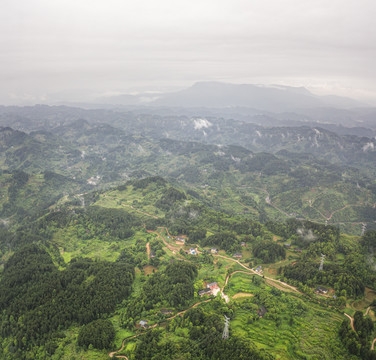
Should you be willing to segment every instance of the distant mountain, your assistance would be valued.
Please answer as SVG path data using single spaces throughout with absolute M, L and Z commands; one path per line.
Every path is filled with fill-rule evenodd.
M 242 84 L 232 84 L 217 82 L 198 82 L 191 87 L 181 91 L 162 95 L 156 100 L 150 103 L 151 105 L 166 106 L 191 107 L 223 108 L 228 107 L 245 107 L 258 109 L 266 111 L 277 112 L 323 107 L 332 107 L 344 109 L 356 107 L 364 107 L 365 105 L 354 100 L 343 97 L 335 96 L 318 96 L 313 94 L 303 87 L 273 86 Z
M 318 96 L 313 94 L 303 87 L 297 87 L 274 85 L 269 85 L 233 84 L 218 82 L 199 82 L 188 88 L 177 92 L 161 94 L 120 95 L 98 99 L 100 103 L 106 104 L 131 105 L 141 105 L 183 107 L 189 108 L 194 107 L 219 108 L 234 107 L 245 107 L 274 112 L 278 112 L 321 107 L 333 107 L 343 109 L 367 106 L 354 100 L 338 96 Z
M 348 109 L 355 108 L 368 107 L 368 105 L 352 99 L 335 95 L 319 96 L 312 93 L 304 87 L 297 87 L 273 85 L 235 84 L 219 82 L 198 82 L 190 87 L 183 90 L 169 93 L 147 92 L 136 94 L 121 94 L 110 96 L 102 96 L 93 100 L 91 104 L 77 105 L 87 108 L 92 108 L 94 103 L 101 108 L 122 107 L 166 107 L 219 109 L 232 108 L 239 108 L 256 109 L 260 111 L 275 112 L 295 111 L 300 109 L 327 108 Z

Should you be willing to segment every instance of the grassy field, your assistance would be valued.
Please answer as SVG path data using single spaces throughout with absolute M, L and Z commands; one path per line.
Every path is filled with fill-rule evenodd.
M 135 190 L 131 184 L 124 190 L 114 190 L 108 191 L 100 196 L 95 205 L 104 207 L 109 208 L 123 208 L 131 213 L 137 213 L 137 215 L 142 215 L 148 217 L 157 217 L 162 215 L 162 211 L 154 206 L 155 203 L 158 198 L 158 193 L 151 191 L 146 192 L 139 189 Z
M 260 348 L 265 349 L 272 354 L 278 359 L 344 359 L 348 358 L 339 339 L 337 334 L 338 328 L 344 317 L 341 315 L 320 307 L 310 303 L 308 310 L 299 316 L 295 316 L 293 312 L 288 311 L 278 314 L 279 320 L 271 319 L 266 316 L 257 320 L 251 320 L 249 311 L 240 309 L 235 312 L 235 316 L 231 322 L 231 330 L 250 339 Z M 249 299 L 250 298 L 238 298 L 236 303 Z
M 234 297 L 234 295 L 241 293 L 251 294 L 255 293 L 253 292 L 261 287 L 256 285 L 253 283 L 252 278 L 259 275 L 254 275 L 250 273 L 250 275 L 248 275 L 244 273 L 234 273 L 230 278 L 227 286 L 225 291 L 228 296 Z M 265 285 L 261 285 L 262 288 Z
M 147 237 L 154 236 L 145 233 L 144 231 L 138 231 L 130 238 L 125 240 L 117 241 L 111 240 L 109 237 L 108 241 L 103 241 L 103 239 L 95 237 L 83 238 L 81 234 L 77 231 L 77 227 L 72 226 L 57 230 L 53 236 L 53 243 L 60 249 L 60 254 L 67 264 L 72 258 L 80 256 L 110 261 L 115 261 L 119 256 L 122 250 L 126 247 L 134 244 L 139 239 L 146 240 Z

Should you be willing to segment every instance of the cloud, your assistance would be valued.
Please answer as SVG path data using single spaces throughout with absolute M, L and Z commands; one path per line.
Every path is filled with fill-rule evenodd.
M 212 126 L 213 124 L 206 119 L 198 118 L 199 119 L 194 119 L 194 128 L 195 130 L 199 130 L 204 128 L 208 128 Z
M 297 230 L 297 234 L 300 235 L 302 240 L 309 242 L 315 241 L 317 239 L 317 235 L 314 234 L 310 228 L 308 231 L 304 228 L 298 228 Z
M 367 92 L 376 93 L 376 69 L 373 65 L 376 60 L 376 33 L 373 16 L 376 11 L 376 3 L 370 0 L 346 1 L 270 0 L 266 2 L 243 0 L 207 0 L 203 1 L 141 0 L 137 1 L 107 0 L 54 0 L 21 0 L 17 1 L 3 0 L 0 18 L 0 44 L 1 48 L 0 93 L 11 92 L 18 94 L 28 93 L 37 98 L 42 94 L 71 89 L 90 89 L 96 92 L 115 91 L 140 87 L 144 89 L 165 86 L 187 86 L 198 80 L 217 80 L 233 82 L 279 82 L 292 85 L 320 86 L 326 82 L 337 83 L 338 87 L 362 89 Z
M 364 153 L 365 152 L 369 151 L 372 150 L 370 151 L 374 150 L 374 143 L 372 142 L 368 142 L 370 143 L 365 144 L 362 149 Z

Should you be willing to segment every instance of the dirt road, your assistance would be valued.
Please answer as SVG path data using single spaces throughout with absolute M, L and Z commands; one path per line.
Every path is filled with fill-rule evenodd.
M 374 350 L 375 342 L 376 342 L 376 338 L 375 337 L 372 343 L 371 349 L 369 350 Z
M 225 258 L 226 259 L 237 263 L 244 268 L 253 274 L 260 276 L 262 276 L 261 274 L 243 264 L 238 260 L 221 255 L 217 255 L 219 254 L 213 256 Z M 297 288 L 293 286 L 279 280 L 264 276 L 264 278 L 272 282 L 278 283 L 294 291 L 294 292 L 302 294 Z M 271 284 L 270 284 L 270 285 L 274 286 Z
M 352 330 L 356 331 L 355 330 L 354 323 L 354 319 L 349 315 L 346 313 L 343 314 L 348 317 L 350 319 L 350 323 Z
M 146 245 L 147 255 L 148 259 L 150 260 L 150 246 L 149 241 Z
M 121 348 L 115 351 L 108 353 L 109 358 L 117 357 L 115 358 L 129 359 L 124 355 L 115 355 L 120 352 L 124 349 L 126 340 L 127 341 L 133 339 L 142 335 L 146 333 L 147 332 L 143 332 L 126 338 L 122 341 L 122 345 Z M 204 301 L 196 303 L 188 308 L 164 320 L 164 321 L 168 321 L 174 319 L 175 317 L 183 315 L 183 314 L 191 309 L 196 307 L 202 304 L 212 301 L 214 299 L 209 299 Z M 148 328 L 148 329 L 152 329 L 157 327 L 158 325 L 159 327 L 159 323 L 156 323 Z

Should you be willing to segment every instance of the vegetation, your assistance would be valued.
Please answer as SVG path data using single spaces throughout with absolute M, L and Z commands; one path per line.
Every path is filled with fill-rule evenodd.
M 168 265 L 164 271 L 156 273 L 150 276 L 144 284 L 140 294 L 129 301 L 125 311 L 122 316 L 122 326 L 125 327 L 133 328 L 136 319 L 140 318 L 142 314 L 156 307 L 160 306 L 172 307 L 180 309 L 187 305 L 194 295 L 194 280 L 197 275 L 197 271 L 196 266 L 180 261 Z
M 253 247 L 253 253 L 256 258 L 261 259 L 263 263 L 272 263 L 282 259 L 285 259 L 286 255 L 286 251 L 285 250 L 282 246 L 270 241 L 265 241 L 267 242 L 256 243 Z
M 363 317 L 363 312 L 357 311 L 354 316 L 354 327 L 355 331 L 351 328 L 349 319 L 345 319 L 342 323 L 339 332 L 342 341 L 351 354 L 357 355 L 364 359 L 376 359 L 376 353 L 370 349 L 370 338 L 374 328 L 374 325 L 372 321 L 369 317 Z
M 206 312 L 199 308 L 193 309 L 186 313 L 183 318 L 168 326 L 168 330 L 182 335 L 170 340 L 164 340 L 161 332 L 157 330 L 153 330 L 142 337 L 136 344 L 134 355 L 134 359 L 150 359 L 154 358 L 169 359 L 175 356 L 175 354 L 184 354 L 185 359 L 253 359 L 257 360 L 266 359 L 273 359 L 273 357 L 255 348 L 250 341 L 235 335 L 231 336 L 227 341 L 223 341 L 221 337 L 223 329 L 223 320 L 217 315 Z M 183 336 L 183 332 L 188 335 Z
M 98 319 L 86 325 L 81 328 L 78 337 L 77 342 L 79 346 L 87 347 L 92 346 L 98 349 L 104 349 L 109 348 L 113 341 L 115 336 L 115 331 L 112 323 L 108 320 Z
M 204 141 L 189 117 L 137 115 L 137 124 L 133 114 L 101 113 L 59 108 L 60 115 L 52 115 L 47 107 L 22 125 L 29 133 L 0 127 L 0 325 L 0 359 L 108 359 L 108 351 L 119 349 L 124 339 L 123 354 L 130 359 L 336 359 L 375 358 L 371 345 L 375 335 L 376 275 L 374 271 L 376 239 L 374 220 L 376 197 L 372 153 L 360 150 L 366 140 L 356 136 L 352 139 L 308 127 L 284 129 L 265 129 L 251 124 L 213 118 Z M 224 314 L 230 318 L 230 337 L 223 341 Z M 215 292 L 200 296 L 209 283 Z M 267 135 L 248 140 L 256 130 Z M 344 312 L 354 317 L 354 332 Z M 308 143 L 314 138 L 321 141 L 320 147 Z M 243 254 L 240 261 L 233 258 L 235 252 Z M 340 143 L 346 156 L 335 150 Z M 196 248 L 196 256 L 189 253 L 190 247 Z M 40 126 L 48 126 L 49 132 L 40 130 Z M 319 271 L 322 253 L 326 257 Z M 166 130 L 172 137 L 164 140 Z M 303 141 L 290 143 L 299 136 Z M 182 235 L 186 243 L 175 239 Z M 326 135 L 319 139 L 317 131 Z M 14 126 L 21 126 L 17 118 Z
M 47 342 L 51 345 L 59 336 L 58 332 L 75 323 L 86 324 L 102 316 L 113 312 L 116 305 L 129 296 L 130 288 L 134 278 L 134 269 L 124 262 L 112 263 L 93 261 L 89 259 L 73 259 L 65 271 L 59 271 L 46 251 L 35 245 L 28 245 L 16 252 L 5 265 L 0 284 L 0 308 L 3 314 L 1 321 L 0 333 L 2 337 L 10 337 L 14 338 L 12 351 L 17 354 L 21 351 L 28 350 Z M 49 352 L 54 347 L 50 346 Z

